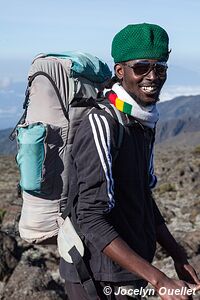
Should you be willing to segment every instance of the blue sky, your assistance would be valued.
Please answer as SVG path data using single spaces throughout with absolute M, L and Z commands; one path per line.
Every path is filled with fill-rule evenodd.
M 24 0 L 16 0 L 10 1 L 0 0 L 1 5 L 0 16 L 0 88 L 3 87 L 13 81 L 22 81 L 26 80 L 27 72 L 32 59 L 37 54 L 41 52 L 73 50 L 80 50 L 92 53 L 102 58 L 111 65 L 112 61 L 110 54 L 110 47 L 113 36 L 122 28 L 128 24 L 145 22 L 156 23 L 164 27 L 170 36 L 170 46 L 172 50 L 171 56 L 169 62 L 169 78 L 165 89 L 163 98 L 171 97 L 179 93 L 200 93 L 200 19 L 199 15 L 200 7 L 200 0 L 154 0 L 144 1 L 124 0 L 78 0 L 74 1 L 62 0 L 36 0 L 32 1 Z

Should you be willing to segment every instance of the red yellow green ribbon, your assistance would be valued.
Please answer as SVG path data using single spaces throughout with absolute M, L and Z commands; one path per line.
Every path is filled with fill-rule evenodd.
M 110 102 L 111 103 L 120 111 L 129 115 L 131 115 L 132 108 L 133 106 L 131 104 L 127 103 L 124 101 L 118 98 L 116 94 L 112 92 L 111 91 L 108 95 L 108 98 Z

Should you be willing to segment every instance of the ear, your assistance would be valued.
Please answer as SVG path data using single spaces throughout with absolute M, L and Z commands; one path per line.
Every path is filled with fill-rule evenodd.
M 124 69 L 122 64 L 118 63 L 116 65 L 115 63 L 114 70 L 115 70 L 115 74 L 118 78 L 118 79 L 122 80 L 124 76 Z

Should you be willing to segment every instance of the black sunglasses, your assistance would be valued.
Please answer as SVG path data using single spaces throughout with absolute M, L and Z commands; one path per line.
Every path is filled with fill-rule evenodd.
M 132 65 L 131 65 L 124 63 L 127 66 L 133 70 L 136 76 L 143 76 L 147 75 L 150 71 L 155 70 L 156 74 L 161 77 L 163 77 L 167 74 L 166 73 L 168 67 L 166 62 L 156 62 L 154 63 L 146 61 L 139 61 Z

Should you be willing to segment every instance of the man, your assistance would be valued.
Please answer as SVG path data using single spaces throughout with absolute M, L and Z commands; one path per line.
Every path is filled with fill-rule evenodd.
M 168 45 L 168 36 L 165 30 L 156 24 L 139 24 L 129 25 L 116 34 L 112 43 L 112 54 L 115 64 L 115 75 L 118 82 L 113 85 L 111 90 L 107 90 L 106 96 L 110 103 L 120 112 L 124 124 L 123 143 L 117 150 L 117 143 L 119 132 L 119 125 L 113 117 L 103 110 L 94 109 L 82 122 L 76 134 L 72 150 L 71 175 L 71 194 L 78 195 L 74 215 L 81 234 L 84 238 L 86 253 L 84 259 L 95 283 L 99 299 L 129 299 L 130 291 L 135 299 L 139 299 L 142 294 L 142 289 L 149 281 L 163 300 L 192 299 L 190 295 L 168 295 L 162 287 L 167 291 L 184 288 L 188 291 L 190 287 L 197 286 L 200 282 L 193 268 L 187 261 L 186 255 L 176 242 L 168 230 L 151 193 L 151 188 L 155 186 L 156 178 L 153 174 L 153 147 L 156 124 L 158 120 L 158 113 L 156 107 L 160 92 L 167 76 L 167 62 L 169 54 Z M 70 300 L 89 299 L 85 291 L 80 284 L 73 266 L 61 260 L 61 275 L 66 281 L 66 289 Z M 156 246 L 156 241 L 166 249 L 174 261 L 175 267 L 180 280 L 170 279 L 159 270 L 151 265 Z M 133 291 L 137 291 L 141 289 L 139 295 Z

